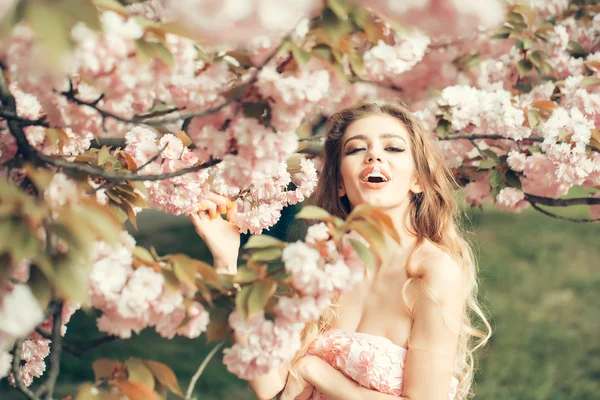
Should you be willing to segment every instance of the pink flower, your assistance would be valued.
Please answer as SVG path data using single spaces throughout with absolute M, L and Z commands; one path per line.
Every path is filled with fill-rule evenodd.
M 524 193 L 520 190 L 512 187 L 508 187 L 501 190 L 496 197 L 496 203 L 500 209 L 507 211 L 516 212 L 520 212 L 530 204 L 524 200 Z

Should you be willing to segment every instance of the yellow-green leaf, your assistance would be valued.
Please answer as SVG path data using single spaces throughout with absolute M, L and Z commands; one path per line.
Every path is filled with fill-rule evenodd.
M 80 387 L 78 392 L 74 400 L 120 400 L 120 396 L 117 395 L 98 388 L 91 383 L 83 383 Z
M 247 283 L 252 282 L 258 279 L 258 273 L 255 271 L 251 269 L 247 268 L 239 268 L 235 277 L 234 278 L 234 282 L 237 283 Z
M 152 372 L 157 381 L 159 382 L 167 388 L 173 393 L 179 396 L 183 396 L 176 376 L 172 369 L 166 365 L 162 363 L 156 361 L 150 360 L 145 360 L 144 363 Z
M 348 238 L 352 246 L 361 260 L 362 260 L 365 265 L 366 270 L 370 273 L 372 273 L 374 269 L 375 265 L 375 257 L 373 253 L 364 243 L 359 240 L 352 238 Z
M 252 284 L 252 288 L 248 297 L 247 303 L 248 307 L 248 315 L 251 316 L 257 312 L 264 310 L 265 307 L 269 299 L 273 294 L 277 288 L 277 284 L 274 280 L 266 279 Z
M 270 247 L 285 247 L 286 243 L 272 236 L 266 235 L 252 235 L 247 242 L 244 247 L 246 249 L 267 248 Z
M 174 272 L 178 280 L 185 285 L 192 289 L 196 289 L 196 277 L 197 269 L 194 260 L 186 256 L 182 255 L 175 255 L 168 258 L 172 263 Z
M 56 282 L 61 294 L 67 299 L 71 301 L 83 304 L 89 304 L 89 288 L 88 284 L 89 270 L 88 266 L 83 264 L 83 263 L 64 257 L 55 262 Z
M 237 294 L 235 302 L 237 311 L 241 314 L 244 319 L 248 316 L 248 299 L 251 292 L 252 286 L 247 285 L 243 287 L 239 293 Z
M 351 222 L 350 227 L 352 229 L 359 233 L 370 245 L 372 250 L 377 255 L 379 259 L 382 259 L 386 248 L 383 233 L 372 224 L 366 221 L 362 220 L 356 220 Z
M 110 156 L 110 148 L 106 146 L 103 146 L 98 152 L 98 165 L 103 165 L 106 163 Z
M 253 251 L 251 256 L 251 260 L 256 261 L 272 261 L 277 259 L 281 257 L 282 253 L 282 249 L 280 248 L 270 247 L 272 248 L 266 248 Z
M 26 18 L 30 23 L 37 35 L 38 39 L 42 44 L 47 55 L 47 60 L 57 66 L 64 58 L 65 53 L 70 50 L 71 46 L 70 33 L 71 25 L 67 19 L 67 16 L 62 13 L 60 8 L 53 5 L 52 3 L 35 1 L 36 2 L 28 2 L 26 10 Z
M 308 206 L 303 206 L 301 210 L 297 213 L 295 218 L 300 219 L 304 219 L 324 221 L 328 221 L 332 219 L 332 215 L 323 209 L 317 206 L 307 205 Z
M 154 390 L 155 383 L 153 374 L 151 370 L 147 367 L 143 360 L 135 358 L 130 358 L 125 364 L 127 369 L 129 381 L 139 383 L 143 385 L 152 390 Z
M 64 14 L 71 14 L 75 21 L 82 21 L 90 28 L 97 31 L 101 29 L 101 23 L 99 17 L 99 13 L 97 8 L 92 0 L 63 0 L 61 3 Z

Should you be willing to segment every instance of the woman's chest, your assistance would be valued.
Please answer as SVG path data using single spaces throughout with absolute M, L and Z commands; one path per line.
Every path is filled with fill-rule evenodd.
M 403 286 L 407 280 L 402 271 L 382 271 L 371 278 L 367 278 L 341 297 L 338 302 L 338 318 L 333 327 L 339 329 L 356 332 L 361 332 L 386 337 L 400 345 L 405 345 L 409 335 L 411 327 L 410 314 L 403 298 Z

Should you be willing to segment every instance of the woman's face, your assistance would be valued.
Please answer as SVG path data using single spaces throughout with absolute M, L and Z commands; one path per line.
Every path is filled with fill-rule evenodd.
M 341 173 L 341 186 L 338 191 L 340 196 L 347 195 L 352 207 L 362 204 L 366 204 L 386 210 L 406 207 L 411 193 L 419 193 L 422 189 L 416 182 L 416 176 L 410 142 L 409 134 L 403 123 L 391 116 L 384 114 L 371 114 L 353 122 L 348 127 L 342 138 Z

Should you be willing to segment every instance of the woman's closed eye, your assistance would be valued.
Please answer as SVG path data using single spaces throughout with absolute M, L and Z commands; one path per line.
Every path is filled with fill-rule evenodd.
M 357 147 L 355 148 L 351 148 L 346 150 L 345 154 L 348 155 L 354 154 L 359 152 L 362 151 L 366 150 L 366 148 L 362 147 Z
M 385 150 L 393 152 L 403 152 L 406 150 L 404 149 L 399 147 L 395 147 L 389 146 L 391 147 L 386 147 Z

